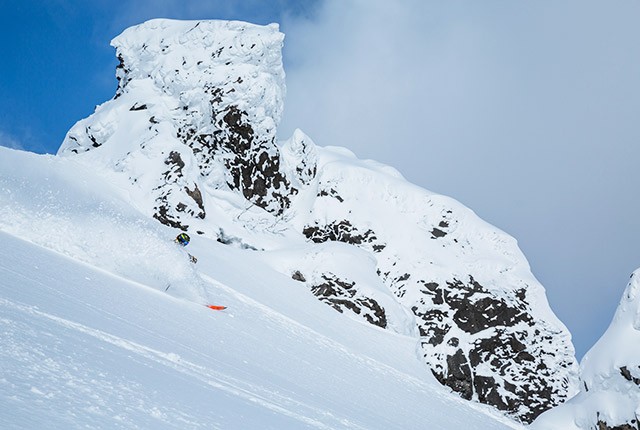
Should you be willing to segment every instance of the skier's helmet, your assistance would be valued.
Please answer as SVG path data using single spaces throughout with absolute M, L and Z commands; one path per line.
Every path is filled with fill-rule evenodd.
M 176 242 L 177 242 L 183 246 L 185 246 L 190 242 L 190 238 L 188 234 L 184 233 L 180 233 L 176 238 Z

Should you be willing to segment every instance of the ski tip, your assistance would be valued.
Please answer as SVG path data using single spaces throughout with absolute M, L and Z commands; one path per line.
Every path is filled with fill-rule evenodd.
M 213 310 L 223 310 L 227 308 L 226 306 L 212 305 L 207 305 L 205 306 Z

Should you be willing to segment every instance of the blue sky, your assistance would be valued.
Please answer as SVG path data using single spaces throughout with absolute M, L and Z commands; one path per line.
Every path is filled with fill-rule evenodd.
M 55 153 L 68 129 L 78 120 L 91 114 L 95 106 L 111 98 L 116 87 L 115 70 L 117 63 L 113 49 L 109 44 L 110 40 L 128 27 L 156 17 L 183 19 L 239 19 L 261 24 L 280 22 L 287 16 L 310 16 L 317 4 L 317 0 L 278 0 L 274 1 L 254 0 L 228 1 L 127 1 L 93 0 L 89 2 L 78 0 L 20 0 L 3 4 L 0 20 L 0 29 L 3 39 L 0 54 L 3 59 L 0 63 L 0 138 L 5 146 L 20 146 L 31 151 Z
M 569 0 L 518 2 L 499 0 L 474 1 L 386 0 L 291 0 L 137 1 L 21 0 L 3 6 L 0 22 L 3 43 L 0 48 L 0 145 L 54 154 L 70 126 L 114 95 L 116 58 L 108 42 L 129 26 L 157 17 L 184 19 L 238 19 L 263 24 L 277 21 L 286 35 L 284 55 L 288 92 L 280 134 L 284 139 L 298 126 L 318 144 L 346 146 L 362 158 L 372 158 L 395 167 L 409 180 L 428 189 L 454 197 L 477 212 L 484 219 L 514 236 L 531 264 L 533 272 L 545 286 L 553 309 L 571 331 L 580 358 L 607 328 L 631 272 L 640 266 L 640 232 L 637 170 L 640 157 L 640 25 L 640 1 Z

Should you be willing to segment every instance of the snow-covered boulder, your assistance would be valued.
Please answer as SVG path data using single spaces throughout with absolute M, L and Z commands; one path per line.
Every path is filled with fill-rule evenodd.
M 533 423 L 532 428 L 542 430 L 586 430 L 590 429 L 607 430 L 637 430 L 640 426 L 640 269 L 634 272 L 617 309 L 614 318 L 606 332 L 584 357 L 581 363 L 581 376 L 580 393 L 565 404 L 546 413 Z
M 298 281 L 303 288 L 343 314 L 381 328 L 416 337 L 416 349 L 438 380 L 466 399 L 487 403 L 526 423 L 577 392 L 577 367 L 569 333 L 549 308 L 543 287 L 538 283 L 513 238 L 486 223 L 460 203 L 408 183 L 394 168 L 358 159 L 345 148 L 320 147 L 298 129 L 289 140 L 277 144 L 275 138 L 285 91 L 281 54 L 283 36 L 276 25 L 260 26 L 238 22 L 153 20 L 131 28 L 113 40 L 120 63 L 117 72 L 119 85 L 114 98 L 98 107 L 92 116 L 77 123 L 68 133 L 58 154 L 87 164 L 127 192 L 133 205 L 140 211 L 169 226 L 262 254 L 272 268 Z

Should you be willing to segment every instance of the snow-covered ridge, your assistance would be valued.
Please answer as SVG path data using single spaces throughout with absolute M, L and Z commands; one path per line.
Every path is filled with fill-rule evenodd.
M 545 294 L 513 238 L 483 221 L 460 203 L 408 183 L 395 169 L 376 162 L 361 160 L 345 148 L 319 147 L 299 129 L 286 142 L 275 142 L 285 89 L 281 55 L 283 36 L 275 25 L 263 27 L 238 22 L 153 20 L 132 28 L 112 40 L 121 63 L 117 71 L 119 86 L 114 98 L 98 107 L 93 115 L 77 123 L 68 134 L 58 154 L 89 166 L 125 192 L 135 209 L 169 227 L 260 254 L 273 269 L 297 281 L 301 287 L 343 314 L 416 339 L 422 357 L 438 380 L 467 399 L 489 404 L 526 423 L 576 392 L 576 363 L 569 333 L 549 308 Z
M 640 423 L 640 269 L 633 273 L 610 325 L 606 332 L 584 357 L 580 365 L 581 375 L 580 393 L 565 404 L 544 414 L 534 423 L 533 428 L 543 430 L 565 429 L 570 430 L 585 430 L 597 428 L 603 430 L 630 430 L 637 429 Z

